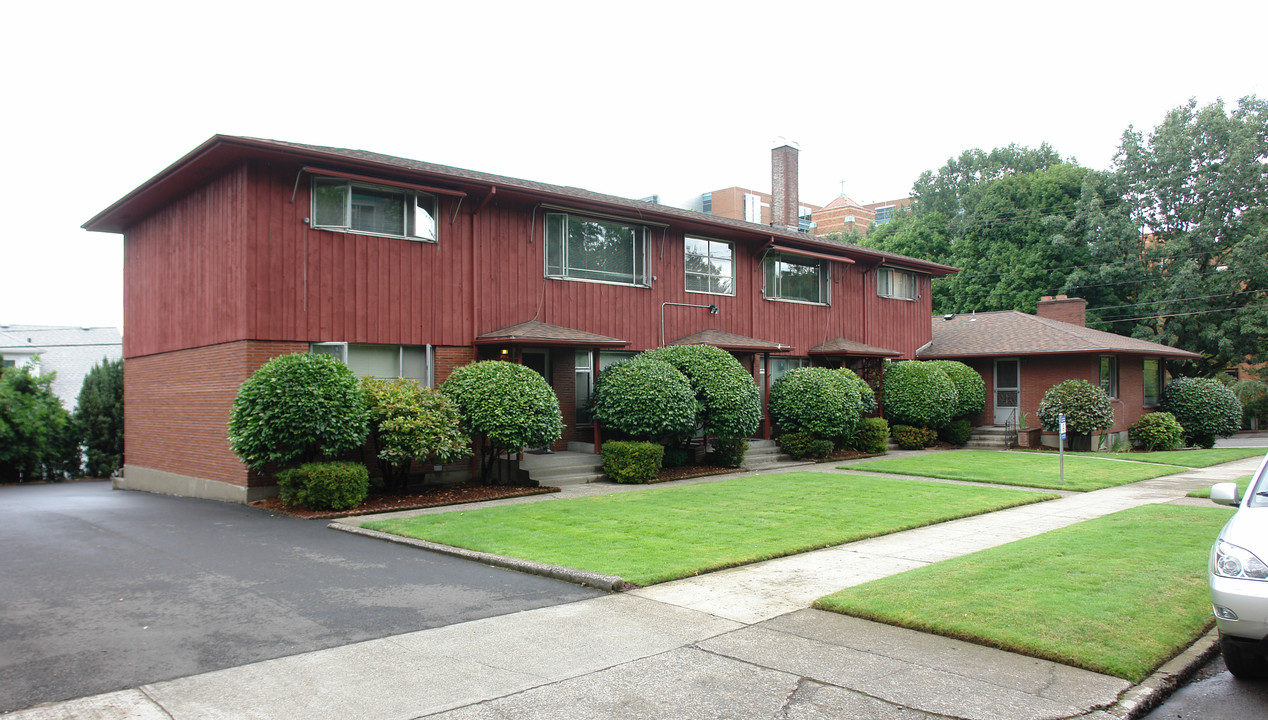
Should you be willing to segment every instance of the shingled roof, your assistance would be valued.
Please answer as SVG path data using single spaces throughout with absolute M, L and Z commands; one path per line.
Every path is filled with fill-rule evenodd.
M 668 344 L 671 345 L 709 345 L 731 351 L 768 352 L 782 352 L 790 350 L 790 346 L 775 342 L 757 339 L 713 329 L 708 329 L 683 337 Z
M 897 351 L 848 340 L 839 337 L 809 349 L 809 353 L 813 355 L 844 355 L 878 357 L 899 357 L 902 353 Z
M 1105 353 L 1164 356 L 1185 359 L 1201 358 L 1199 354 L 1159 344 L 1015 311 L 997 311 L 932 318 L 932 341 L 916 353 L 921 359 L 1052 354 Z
M 533 320 L 483 334 L 477 337 L 475 344 L 522 345 L 526 344 L 543 345 L 613 346 L 623 346 L 628 344 L 627 340 L 622 340 Z

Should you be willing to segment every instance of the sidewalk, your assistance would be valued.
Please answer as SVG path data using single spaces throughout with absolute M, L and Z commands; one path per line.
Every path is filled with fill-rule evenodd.
M 984 720 L 1084 717 L 1104 720 L 1131 715 L 1142 691 L 1119 679 L 959 641 L 808 609 L 811 600 L 838 589 L 1139 505 L 1178 500 L 1189 490 L 1254 472 L 1260 458 L 1249 459 L 965 519 L 585 601 L 354 644 L 17 712 L 9 716 L 26 720 L 49 718 L 448 718 L 960 718 Z

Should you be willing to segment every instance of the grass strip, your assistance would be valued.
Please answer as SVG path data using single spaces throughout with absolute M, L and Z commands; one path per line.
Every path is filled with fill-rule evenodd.
M 1192 468 L 1203 468 L 1250 457 L 1258 457 L 1264 455 L 1264 448 L 1214 448 L 1145 452 L 1099 452 L 1071 454 L 1067 451 L 1067 457 L 1083 457 L 1113 459 L 1153 463 Z M 1054 450 L 1036 450 L 1024 449 L 1019 452 L 1029 452 L 1039 454 L 1056 454 Z
M 1251 480 L 1254 476 L 1246 475 L 1230 480 L 1238 484 L 1239 492 L 1239 496 L 1244 496 Z M 1210 498 L 1211 486 L 1207 486 L 1187 493 L 1187 497 L 1202 498 Z
M 1066 455 L 1064 462 L 1064 483 L 1060 479 L 1060 458 L 1056 453 L 1009 452 L 976 450 L 930 453 L 915 456 L 867 461 L 840 467 L 849 470 L 888 473 L 976 482 L 1077 491 L 1091 491 L 1176 473 L 1172 466 L 1134 462 L 1114 462 L 1101 457 Z
M 480 551 L 619 576 L 633 584 L 646 585 L 862 539 L 1053 498 L 1047 494 L 889 478 L 854 477 L 835 473 L 794 472 L 746 477 L 694 485 L 445 513 L 362 523 L 363 527 Z
M 1207 552 L 1232 509 L 1149 504 L 843 590 L 816 601 L 817 608 L 930 632 L 1067 664 L 1138 682 L 1205 632 L 1212 623 L 1206 576 Z

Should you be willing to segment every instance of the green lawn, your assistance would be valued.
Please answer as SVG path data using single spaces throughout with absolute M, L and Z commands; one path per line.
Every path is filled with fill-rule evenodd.
M 1206 631 L 1212 624 L 1206 577 L 1207 551 L 1232 509 L 1147 505 L 849 588 L 820 599 L 816 607 L 983 644 L 1092 670 L 1137 682 Z
M 861 462 L 841 467 L 844 469 L 1042 488 L 1088 491 L 1126 484 L 1177 472 L 1174 466 L 1110 460 L 1100 456 L 1066 454 L 1064 462 L 1064 484 L 1060 480 L 1060 457 L 1055 453 L 1011 452 L 964 450 Z
M 710 571 L 853 541 L 1047 499 L 1055 496 L 1030 492 L 890 478 L 869 478 L 830 473 L 794 472 L 635 492 L 489 508 L 362 523 L 364 527 L 476 550 L 619 576 L 634 584 L 647 585 Z
M 1206 449 L 1122 453 L 1102 453 L 1080 454 L 1081 456 L 1109 458 L 1172 465 L 1193 468 L 1201 468 L 1250 457 L 1260 457 L 1264 455 L 1264 448 L 1214 448 Z
M 1247 475 L 1233 479 L 1232 482 L 1237 482 L 1239 490 L 1239 496 L 1244 496 L 1247 488 L 1253 476 Z M 1209 498 L 1211 487 L 1207 486 L 1190 492 L 1186 496 L 1197 498 Z

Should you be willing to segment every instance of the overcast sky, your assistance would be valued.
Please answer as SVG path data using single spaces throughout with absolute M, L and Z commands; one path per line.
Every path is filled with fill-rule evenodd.
M 277 2 L 22 2 L 7 7 L 0 41 L 7 136 L 2 180 L 8 220 L 0 255 L 0 323 L 122 327 L 122 236 L 84 232 L 79 225 L 216 133 L 361 149 L 635 198 L 655 194 L 675 205 L 708 190 L 737 185 L 769 190 L 771 142 L 782 136 L 801 145 L 801 200 L 824 205 L 843 190 L 860 203 L 906 196 L 914 179 L 967 149 L 1046 142 L 1089 168 L 1108 169 L 1127 126 L 1148 130 L 1192 96 L 1201 104 L 1268 93 L 1264 44 L 1268 2 L 1249 2 L 864 2 L 469 2 Z

